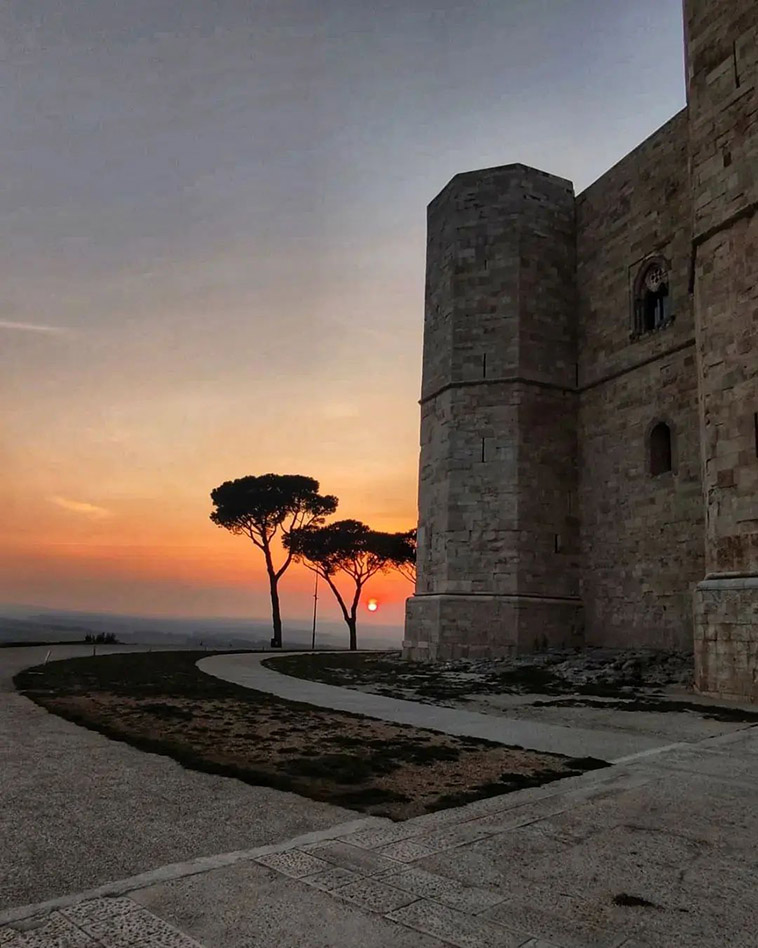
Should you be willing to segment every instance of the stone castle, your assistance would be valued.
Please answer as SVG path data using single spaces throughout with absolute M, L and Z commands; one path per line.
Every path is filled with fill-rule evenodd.
M 492 656 L 562 645 L 646 646 L 696 651 L 696 687 L 703 693 L 758 700 L 758 93 L 758 0 L 684 0 L 688 106 L 578 197 L 570 181 L 517 164 L 457 175 L 429 205 L 420 461 L 418 578 L 415 595 L 408 601 L 404 653 L 411 659 Z

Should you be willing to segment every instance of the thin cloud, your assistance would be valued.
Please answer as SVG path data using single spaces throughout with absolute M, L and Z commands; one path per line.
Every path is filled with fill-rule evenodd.
M 73 500 L 58 496 L 50 497 L 50 501 L 57 506 L 67 511 L 84 515 L 96 519 L 102 519 L 111 516 L 111 511 L 105 508 L 85 502 Z
M 66 327 L 51 326 L 47 325 L 12 321 L 0 320 L 0 329 L 28 332 L 34 332 L 52 334 L 62 334 L 69 331 Z

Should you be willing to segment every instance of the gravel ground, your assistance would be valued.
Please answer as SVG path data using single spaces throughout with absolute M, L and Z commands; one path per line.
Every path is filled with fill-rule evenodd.
M 270 789 L 250 786 L 233 779 L 188 771 L 167 758 L 144 753 L 58 718 L 13 691 L 12 676 L 23 668 L 43 661 L 47 648 L 0 649 L 0 840 L 0 909 L 42 901 L 174 862 L 273 843 L 356 818 L 355 812 Z M 53 659 L 91 654 L 85 646 L 55 647 Z M 100 651 L 134 651 L 126 647 L 109 647 Z
M 689 654 L 638 649 L 615 650 L 592 648 L 580 650 L 551 650 L 504 660 L 463 659 L 436 663 L 405 662 L 398 652 L 351 654 L 304 654 L 266 659 L 264 664 L 277 672 L 358 691 L 505 718 L 580 729 L 643 735 L 667 741 L 696 741 L 758 723 L 758 709 L 699 697 L 692 692 L 693 656 Z
M 453 706 L 476 695 L 582 695 L 617 697 L 673 691 L 683 694 L 690 688 L 693 677 L 693 655 L 689 654 L 638 649 L 617 650 L 589 648 L 578 650 L 551 650 L 501 660 L 463 659 L 441 662 L 407 662 L 396 652 L 344 654 L 304 654 L 268 659 L 270 666 L 283 673 L 336 685 L 436 704 Z

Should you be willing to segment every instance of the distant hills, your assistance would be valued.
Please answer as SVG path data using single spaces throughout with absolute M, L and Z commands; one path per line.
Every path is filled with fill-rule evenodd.
M 220 648 L 268 648 L 271 635 L 271 624 L 265 621 L 224 618 L 173 618 L 119 615 L 55 610 L 29 606 L 0 606 L 0 642 L 25 642 L 82 641 L 87 634 L 113 633 L 121 643 L 134 644 Z M 359 648 L 399 648 L 402 634 L 398 628 L 373 625 L 362 631 L 359 626 Z M 316 647 L 342 648 L 347 646 L 347 629 L 339 624 L 326 622 L 317 624 Z M 302 625 L 289 627 L 285 622 L 284 647 L 311 647 L 311 629 Z

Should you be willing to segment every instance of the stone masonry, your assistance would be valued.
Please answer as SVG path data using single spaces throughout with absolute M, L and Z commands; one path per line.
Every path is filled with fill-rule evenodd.
M 499 657 L 546 647 L 585 644 L 696 650 L 696 688 L 705 693 L 758 700 L 758 94 L 758 0 L 686 0 L 685 11 L 689 106 L 578 197 L 569 181 L 517 164 L 457 175 L 429 206 L 427 279 L 421 417 L 418 582 L 407 608 L 405 655 L 410 658 Z

